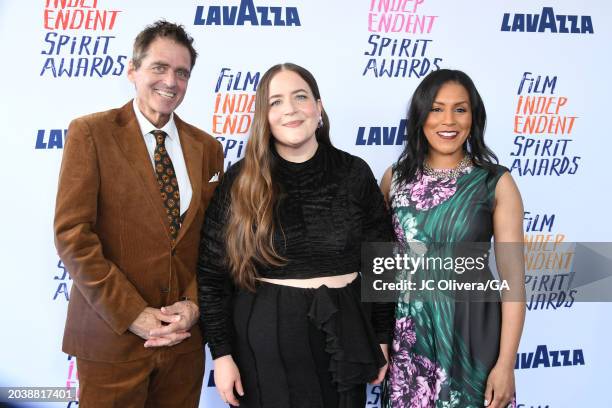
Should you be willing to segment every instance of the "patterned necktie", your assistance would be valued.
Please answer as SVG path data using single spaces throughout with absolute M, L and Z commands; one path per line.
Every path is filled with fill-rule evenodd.
M 170 227 L 170 231 L 173 243 L 177 238 L 180 227 L 180 196 L 178 183 L 172 162 L 165 147 L 165 141 L 167 134 L 161 130 L 156 130 L 151 133 L 155 136 L 156 144 L 154 155 L 155 170 L 161 195 L 166 211 L 167 217 Z

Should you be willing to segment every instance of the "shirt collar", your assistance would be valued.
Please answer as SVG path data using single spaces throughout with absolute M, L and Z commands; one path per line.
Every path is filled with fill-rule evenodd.
M 165 132 L 170 139 L 174 141 L 178 141 L 178 131 L 174 119 L 174 114 L 172 113 L 169 120 L 163 127 L 159 129 L 152 124 L 142 113 L 138 107 L 136 98 L 134 98 L 133 103 L 133 107 L 142 135 L 145 136 L 155 130 L 161 130 Z

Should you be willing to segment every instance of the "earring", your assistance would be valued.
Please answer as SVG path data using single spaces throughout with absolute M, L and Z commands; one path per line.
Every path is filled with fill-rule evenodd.
M 319 118 L 318 125 L 317 129 L 318 128 L 322 128 L 323 126 L 323 120 L 321 115 Z

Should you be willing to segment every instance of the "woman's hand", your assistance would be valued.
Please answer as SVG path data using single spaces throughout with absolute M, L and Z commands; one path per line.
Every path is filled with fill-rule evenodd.
M 512 400 L 515 394 L 514 368 L 510 366 L 495 365 L 489 374 L 486 385 L 484 406 L 490 408 L 505 408 Z
M 230 354 L 218 358 L 214 360 L 214 378 L 216 387 L 223 401 L 233 406 L 239 406 L 239 403 L 234 394 L 234 388 L 240 396 L 244 395 L 243 387 L 241 383 L 240 374 L 238 369 Z
M 369 384 L 373 385 L 377 385 L 381 384 L 385 377 L 388 367 L 389 358 L 388 349 L 388 345 L 386 344 L 380 344 L 381 349 L 387 362 L 384 366 L 379 369 L 378 377 Z

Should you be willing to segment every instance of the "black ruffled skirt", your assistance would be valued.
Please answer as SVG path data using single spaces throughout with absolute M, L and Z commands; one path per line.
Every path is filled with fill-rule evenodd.
M 366 399 L 365 384 L 376 378 L 380 367 L 386 363 L 370 322 L 369 304 L 362 304 L 360 300 L 360 282 L 359 278 L 345 287 L 334 289 L 323 286 L 316 289 L 304 289 L 262 282 L 258 285 L 256 293 L 241 291 L 236 294 L 234 308 L 235 343 L 233 356 L 239 368 L 245 395 L 239 399 L 241 407 L 274 408 L 364 408 Z

